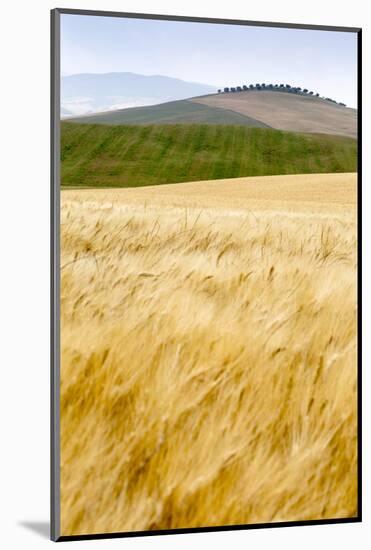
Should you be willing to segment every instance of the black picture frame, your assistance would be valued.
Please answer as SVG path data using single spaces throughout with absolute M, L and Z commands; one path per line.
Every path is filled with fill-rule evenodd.
M 50 210 L 51 214 L 50 229 L 51 274 L 50 297 L 51 302 L 50 337 L 51 370 L 50 375 L 51 384 L 50 393 L 51 397 L 50 406 L 51 417 L 50 428 L 50 469 L 51 473 L 50 488 L 50 536 L 53 541 L 66 541 L 117 538 L 134 537 L 202 532 L 230 531 L 297 526 L 310 526 L 362 522 L 362 336 L 361 332 L 362 308 L 362 29 L 358 27 L 346 27 L 310 24 L 277 23 L 271 22 L 150 14 L 56 8 L 51 11 L 51 125 L 50 129 L 51 141 L 51 199 Z M 174 529 L 167 530 L 120 532 L 66 536 L 60 535 L 60 424 L 59 411 L 60 401 L 59 397 L 60 379 L 60 157 L 60 18 L 63 14 L 155 20 L 175 21 L 284 28 L 356 33 L 357 37 L 357 147 L 358 154 L 357 191 L 357 327 L 357 451 L 358 512 L 356 517 L 319 520 L 287 521 L 281 522 Z

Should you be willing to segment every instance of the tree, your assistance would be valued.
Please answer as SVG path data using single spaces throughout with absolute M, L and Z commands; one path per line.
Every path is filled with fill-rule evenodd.
M 241 86 L 237 86 L 237 91 L 241 92 L 242 91 L 242 87 Z
M 224 90 L 225 93 L 228 93 L 230 91 L 229 88 L 230 87 L 225 87 Z
M 220 89 L 218 89 L 218 93 L 221 93 L 223 91 Z
M 318 93 L 316 93 L 315 96 L 318 97 L 321 95 Z
M 279 86 L 280 88 L 284 88 L 284 84 L 280 84 Z
M 251 90 L 254 89 L 254 85 L 252 84 L 250 84 L 249 87 Z
M 231 92 L 236 92 L 236 88 L 234 87 L 232 87 L 230 88 Z
M 301 87 L 297 87 L 297 91 L 300 92 L 302 91 L 302 88 Z
M 308 93 L 308 89 L 304 88 L 306 89 L 303 89 L 303 93 L 306 93 L 304 94 Z
M 311 91 L 310 90 L 309 95 L 313 95 L 313 91 Z
M 244 91 L 247 91 L 248 90 L 248 86 L 247 85 L 243 85 L 242 87 Z
M 291 89 L 291 85 L 287 84 L 286 83 L 286 88 L 289 89 Z

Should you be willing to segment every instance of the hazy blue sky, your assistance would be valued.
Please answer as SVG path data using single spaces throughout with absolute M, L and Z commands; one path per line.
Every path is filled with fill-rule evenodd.
M 132 72 L 147 75 L 163 75 L 220 87 L 261 82 L 286 83 L 307 88 L 353 107 L 357 107 L 357 41 L 355 33 L 349 33 L 227 25 L 101 17 L 97 16 L 62 15 L 61 67 L 62 75 L 67 75 L 86 72 L 100 73 L 111 72 Z

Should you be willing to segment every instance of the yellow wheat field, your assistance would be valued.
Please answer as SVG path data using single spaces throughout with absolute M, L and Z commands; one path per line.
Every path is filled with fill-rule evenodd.
M 139 189 L 62 191 L 61 222 L 61 531 L 63 535 L 350 517 L 357 514 L 356 447 L 356 177 L 353 173 L 312 176 L 290 176 L 189 183 Z

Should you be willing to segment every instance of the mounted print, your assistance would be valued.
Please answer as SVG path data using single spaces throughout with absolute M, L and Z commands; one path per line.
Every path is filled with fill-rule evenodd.
M 52 539 L 60 540 L 360 521 L 360 353 L 357 320 L 360 313 L 359 290 L 360 140 L 360 29 L 58 9 L 52 11 Z

